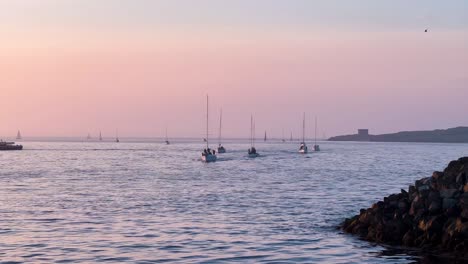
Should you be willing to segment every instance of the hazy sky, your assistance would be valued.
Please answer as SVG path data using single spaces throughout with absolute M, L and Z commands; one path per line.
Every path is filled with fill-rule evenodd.
M 255 116 L 258 137 L 266 129 L 271 136 L 300 132 L 303 111 L 307 114 L 308 136 L 313 136 L 313 118 L 318 115 L 320 136 L 354 133 L 357 128 L 368 128 L 374 133 L 422 129 L 444 128 L 468 124 L 468 0 L 441 1 L 309 0 L 185 0 L 150 1 L 145 0 L 0 0 L 0 136 L 13 135 L 20 128 L 24 136 L 84 136 L 89 132 L 96 135 L 101 129 L 104 135 L 113 136 L 117 127 L 122 136 L 163 136 L 167 126 L 170 136 L 202 136 L 204 132 L 205 96 L 208 92 L 211 100 L 211 133 L 216 135 L 219 109 L 223 107 L 224 135 L 229 136 L 249 136 L 250 114 Z

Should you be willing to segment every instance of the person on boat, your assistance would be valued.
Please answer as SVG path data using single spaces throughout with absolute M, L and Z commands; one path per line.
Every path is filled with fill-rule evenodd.
M 247 151 L 249 152 L 247 153 L 252 154 L 256 154 L 256 151 L 255 147 L 253 147 Z

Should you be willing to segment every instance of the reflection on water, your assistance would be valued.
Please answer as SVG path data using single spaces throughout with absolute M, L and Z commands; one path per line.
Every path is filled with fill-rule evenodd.
M 196 142 L 166 145 L 158 143 L 56 143 L 34 142 L 25 144 L 24 152 L 0 152 L 0 257 L 1 261 L 74 262 L 170 262 L 191 263 L 223 261 L 227 262 L 382 263 L 434 263 L 441 260 L 420 252 L 386 248 L 366 242 L 340 232 L 336 227 L 344 218 L 358 213 L 360 208 L 367 207 L 384 196 L 397 192 L 419 178 L 430 175 L 433 170 L 442 170 L 449 161 L 467 153 L 468 145 L 376 143 L 321 143 L 322 152 L 303 155 L 297 153 L 297 143 L 258 143 L 258 149 L 262 156 L 256 159 L 246 158 L 248 144 L 240 142 L 225 142 L 228 153 L 221 155 L 217 163 L 205 164 L 198 160 L 202 145 Z

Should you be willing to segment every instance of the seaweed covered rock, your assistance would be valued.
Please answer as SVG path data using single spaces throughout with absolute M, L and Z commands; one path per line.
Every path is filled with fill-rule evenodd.
M 434 171 L 433 176 L 417 180 L 414 185 L 409 186 L 408 191 L 402 189 L 400 193 L 391 195 L 376 203 L 370 208 L 361 210 L 360 214 L 344 221 L 340 227 L 346 232 L 356 234 L 368 240 L 387 244 L 454 252 L 457 256 L 468 257 L 468 157 L 463 157 L 450 163 L 443 172 Z

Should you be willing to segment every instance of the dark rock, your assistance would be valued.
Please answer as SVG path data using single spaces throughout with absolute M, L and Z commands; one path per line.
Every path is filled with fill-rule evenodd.
M 458 160 L 450 162 L 448 167 L 442 172 L 434 172 L 432 176 L 415 181 L 415 185 L 408 188 L 408 192 L 402 189 L 400 193 L 391 195 L 372 205 L 371 209 L 361 210 L 359 215 L 344 221 L 341 228 L 346 232 L 356 234 L 368 240 L 384 243 L 412 247 L 418 247 L 429 250 L 431 249 L 444 250 L 451 252 L 457 252 L 457 255 L 468 257 L 468 156 Z
M 449 198 L 444 198 L 442 201 L 442 209 L 446 209 L 453 208 L 457 205 L 457 201 L 455 199 Z
M 455 196 L 458 196 L 459 192 L 457 189 L 443 189 L 445 190 L 440 190 L 440 197 L 445 198 L 458 198 Z
M 443 172 L 435 171 L 434 170 L 432 177 L 435 181 L 436 180 L 443 177 Z
M 434 214 L 436 214 L 440 212 L 442 208 L 442 205 L 440 200 L 438 201 L 432 201 L 432 203 L 430 204 L 428 209 L 429 213 Z

